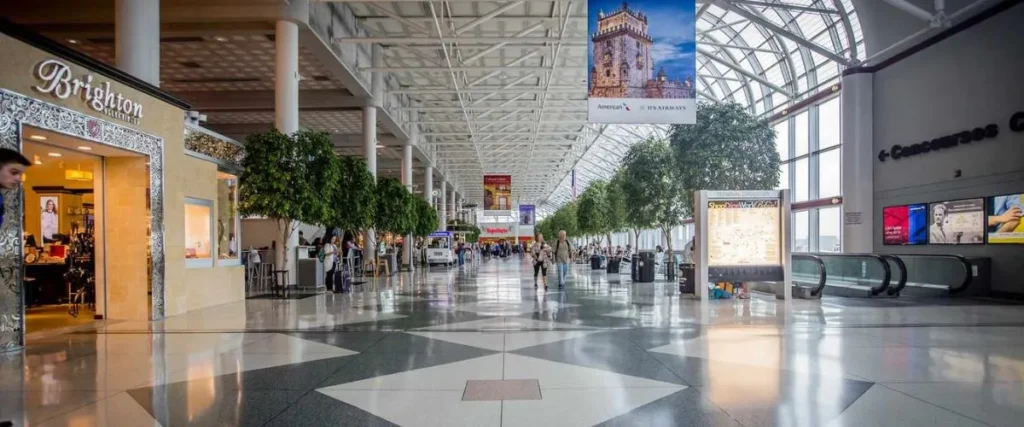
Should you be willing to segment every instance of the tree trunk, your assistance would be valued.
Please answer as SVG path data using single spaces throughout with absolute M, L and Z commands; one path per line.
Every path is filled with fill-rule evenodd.
M 275 259 L 278 263 L 274 266 L 276 270 L 285 270 L 288 263 L 288 255 L 287 246 L 292 230 L 291 221 L 286 220 L 278 220 L 279 238 L 275 253 Z
M 640 244 L 639 241 L 639 236 L 641 232 L 641 229 L 637 228 L 632 230 L 634 235 L 634 240 L 635 246 L 633 249 L 634 253 L 638 253 Z
M 663 226 L 661 229 L 664 237 L 666 241 L 666 262 L 674 262 L 673 255 L 673 248 L 672 243 L 671 228 L 667 228 Z
M 609 232 L 607 235 L 606 233 L 606 239 L 607 237 L 609 251 L 611 250 L 612 246 L 612 236 Z

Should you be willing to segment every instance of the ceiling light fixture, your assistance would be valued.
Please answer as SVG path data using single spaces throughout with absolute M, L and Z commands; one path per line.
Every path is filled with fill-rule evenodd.
M 227 42 L 229 39 L 227 37 L 223 36 L 217 36 L 213 37 L 214 40 L 220 42 Z
M 67 39 L 67 42 L 71 44 L 76 45 L 80 43 L 80 41 L 75 39 Z
M 29 136 L 30 139 L 40 141 L 46 141 L 47 139 L 47 137 L 46 136 L 33 134 Z
M 91 147 L 85 146 L 78 146 L 80 147 L 76 147 L 80 150 L 87 151 L 91 151 L 92 149 Z
M 37 165 L 42 165 L 43 163 L 40 159 L 38 155 L 34 155 L 34 164 Z
M 54 152 L 50 152 L 49 151 L 48 156 L 53 157 L 60 157 L 63 155 L 60 153 Z

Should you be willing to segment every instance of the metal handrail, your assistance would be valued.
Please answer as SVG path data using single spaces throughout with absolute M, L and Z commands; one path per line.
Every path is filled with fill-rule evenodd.
M 811 295 L 816 297 L 820 295 L 825 287 L 826 286 L 827 278 L 826 268 L 823 260 L 819 257 L 815 255 L 801 253 L 797 254 L 792 254 L 793 259 L 802 259 L 814 261 L 817 264 L 819 272 L 819 281 L 818 286 L 811 291 Z
M 910 256 L 936 258 L 950 258 L 959 260 L 964 269 L 964 277 L 959 286 L 956 287 L 950 286 L 949 291 L 951 293 L 958 293 L 964 291 L 973 281 L 973 269 L 969 260 L 961 255 L 949 254 L 899 254 L 899 256 Z
M 895 287 L 890 287 L 887 291 L 888 295 L 892 296 L 896 296 L 903 290 L 907 283 L 908 275 L 906 264 L 897 255 L 887 254 L 882 257 L 891 260 L 896 264 L 900 271 L 899 279 Z
M 891 280 L 891 269 L 887 261 L 882 256 L 875 254 L 840 253 L 813 253 L 812 255 L 827 257 L 843 257 L 872 258 L 878 261 L 883 268 L 884 273 L 881 284 L 876 287 L 870 287 L 871 295 L 877 295 L 887 290 Z

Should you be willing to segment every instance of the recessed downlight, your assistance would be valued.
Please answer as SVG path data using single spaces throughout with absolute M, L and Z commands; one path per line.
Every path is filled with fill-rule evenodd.
M 68 43 L 76 45 L 80 43 L 80 41 L 76 39 L 67 39 L 67 41 Z
M 92 149 L 91 147 L 87 146 L 78 146 L 80 147 L 76 147 L 80 150 L 87 151 L 91 151 Z
M 48 137 L 41 135 L 34 134 L 29 136 L 30 139 L 38 141 L 46 141 Z
M 50 152 L 49 151 L 48 156 L 53 157 L 60 157 L 63 155 L 60 153 L 54 152 Z
M 227 37 L 223 36 L 217 36 L 213 37 L 214 40 L 220 42 L 227 42 L 229 39 Z

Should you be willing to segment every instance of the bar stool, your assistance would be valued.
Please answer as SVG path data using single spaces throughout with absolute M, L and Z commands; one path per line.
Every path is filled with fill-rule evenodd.
M 391 276 L 391 271 L 389 261 L 389 257 L 385 256 L 386 257 L 378 257 L 376 263 L 374 267 L 374 277 L 377 277 L 382 271 L 385 276 Z
M 279 296 L 278 291 L 280 291 L 280 296 L 283 298 L 287 298 L 288 286 L 289 288 L 288 277 L 289 270 L 273 270 L 272 290 L 274 297 Z
M 267 262 L 259 264 L 257 283 L 257 291 L 261 294 L 271 291 L 271 285 L 274 279 L 273 274 L 274 264 Z

